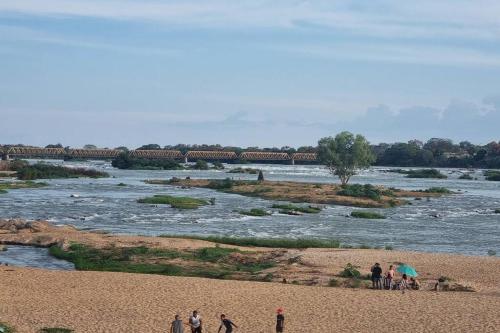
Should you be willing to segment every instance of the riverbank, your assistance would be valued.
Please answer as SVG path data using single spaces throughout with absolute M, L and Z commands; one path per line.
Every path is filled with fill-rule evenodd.
M 176 186 L 186 188 L 193 187 L 214 189 L 228 193 L 238 194 L 272 200 L 281 200 L 299 203 L 328 204 L 372 208 L 383 208 L 399 206 L 409 203 L 405 198 L 411 198 L 438 197 L 448 193 L 431 189 L 424 191 L 412 191 L 369 185 L 360 185 L 356 184 L 343 187 L 337 184 L 326 184 L 283 181 L 248 181 L 227 179 L 223 180 L 197 179 L 185 179 L 173 178 L 169 180 L 152 179 L 144 181 L 149 184 Z

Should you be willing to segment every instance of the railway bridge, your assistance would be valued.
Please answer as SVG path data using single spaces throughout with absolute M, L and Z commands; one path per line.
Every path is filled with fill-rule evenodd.
M 317 157 L 316 153 L 296 153 L 290 154 L 283 152 L 266 152 L 258 151 L 254 152 L 248 151 L 238 154 L 233 151 L 187 151 L 184 155 L 181 151 L 175 150 L 132 150 L 128 152 L 130 156 L 134 158 L 155 159 L 166 159 L 186 162 L 193 162 L 199 160 L 211 161 L 232 162 L 245 161 L 257 163 L 282 162 L 288 162 L 292 164 L 296 162 L 313 162 L 317 161 Z M 0 155 L 2 159 L 21 158 L 62 159 L 103 159 L 107 160 L 117 158 L 124 151 L 113 149 L 75 149 L 53 148 L 23 147 L 0 147 Z

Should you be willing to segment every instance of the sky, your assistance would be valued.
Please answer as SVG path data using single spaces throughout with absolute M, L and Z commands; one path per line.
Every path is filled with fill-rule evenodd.
M 465 140 L 480 144 L 500 140 L 500 0 L 424 0 L 416 1 L 382 0 L 358 1 L 208 0 L 0 0 L 0 143 L 42 145 L 58 143 L 75 147 L 92 144 L 102 147 L 128 146 L 132 148 L 149 143 L 168 145 L 180 143 L 271 147 L 315 145 L 319 139 L 346 130 L 365 135 L 370 142 L 404 142 L 411 139 L 450 138 L 457 142 Z

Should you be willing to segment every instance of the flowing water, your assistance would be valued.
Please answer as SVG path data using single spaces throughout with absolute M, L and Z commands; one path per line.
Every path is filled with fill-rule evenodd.
M 49 254 L 47 248 L 41 248 L 26 246 L 12 246 L 7 246 L 7 251 L 0 252 L 0 262 L 4 265 L 30 267 L 60 270 L 74 270 L 74 265 L 71 263 L 64 260 L 60 260 L 53 257 Z
M 99 229 L 116 233 L 149 235 L 172 234 L 221 235 L 263 237 L 307 237 L 323 239 L 335 239 L 351 245 L 389 246 L 399 249 L 484 255 L 490 250 L 500 253 L 500 214 L 495 214 L 494 210 L 500 208 L 500 182 L 485 181 L 481 170 L 476 170 L 473 175 L 479 180 L 458 180 L 462 170 L 441 169 L 449 179 L 409 179 L 400 174 L 386 172 L 387 168 L 372 168 L 352 178 L 352 183 L 368 183 L 407 189 L 423 189 L 436 186 L 442 186 L 462 193 L 428 200 L 412 201 L 412 205 L 386 209 L 371 209 L 387 216 L 386 220 L 366 220 L 347 217 L 354 208 L 332 205 L 328 205 L 321 213 L 299 216 L 274 214 L 266 217 L 251 217 L 240 215 L 237 210 L 256 208 L 269 208 L 273 202 L 262 199 L 218 192 L 207 189 L 184 189 L 176 187 L 145 184 L 144 179 L 168 179 L 172 177 L 215 178 L 255 179 L 256 175 L 227 174 L 227 170 L 181 171 L 120 170 L 112 168 L 108 162 L 59 162 L 54 163 L 95 168 L 109 172 L 113 177 L 101 179 L 65 179 L 47 180 L 49 186 L 38 189 L 11 190 L 6 194 L 0 194 L 0 217 L 18 217 L 26 219 L 44 219 L 59 224 L 71 224 L 84 229 Z M 322 166 L 286 165 L 243 165 L 263 169 L 266 179 L 325 183 L 337 181 Z M 207 198 L 215 198 L 215 205 L 205 206 L 195 210 L 178 210 L 165 205 L 154 206 L 136 203 L 136 199 L 154 194 L 166 194 Z M 227 165 L 231 169 L 239 165 Z M 116 186 L 124 182 L 127 186 Z

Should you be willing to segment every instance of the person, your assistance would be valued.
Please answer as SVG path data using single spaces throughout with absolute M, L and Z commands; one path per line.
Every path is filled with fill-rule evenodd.
M 375 263 L 375 264 L 371 269 L 371 273 L 372 273 L 371 277 L 372 283 L 372 288 L 375 289 L 382 289 L 382 282 L 381 284 L 382 276 L 382 270 L 379 263 Z
M 284 332 L 284 320 L 285 320 L 283 312 L 285 311 L 281 308 L 278 308 L 277 311 L 276 331 L 277 333 L 281 333 Z
M 191 332 L 194 333 L 202 333 L 202 321 L 200 316 L 196 310 L 194 310 L 192 315 L 189 319 L 189 324 L 191 328 Z
M 405 292 L 409 287 L 409 283 L 408 278 L 406 274 L 403 274 L 402 278 L 399 282 L 398 287 L 398 289 L 402 291 L 403 295 Z
M 221 319 L 221 324 L 218 330 L 219 333 L 224 325 L 225 329 L 227 330 L 224 332 L 229 333 L 233 332 L 233 326 L 236 328 L 238 328 L 238 326 L 234 324 L 231 320 L 225 318 L 227 317 L 223 314 L 222 313 L 220 317 Z
M 385 277 L 384 284 L 385 289 L 392 289 L 393 285 L 393 282 L 395 274 L 394 266 L 392 265 L 390 265 Z
M 175 319 L 171 324 L 170 333 L 184 333 L 184 330 L 183 323 L 178 314 L 175 315 Z
M 419 290 L 420 288 L 420 282 L 418 280 L 413 277 L 411 277 L 410 280 L 410 285 L 411 289 L 415 290 Z

